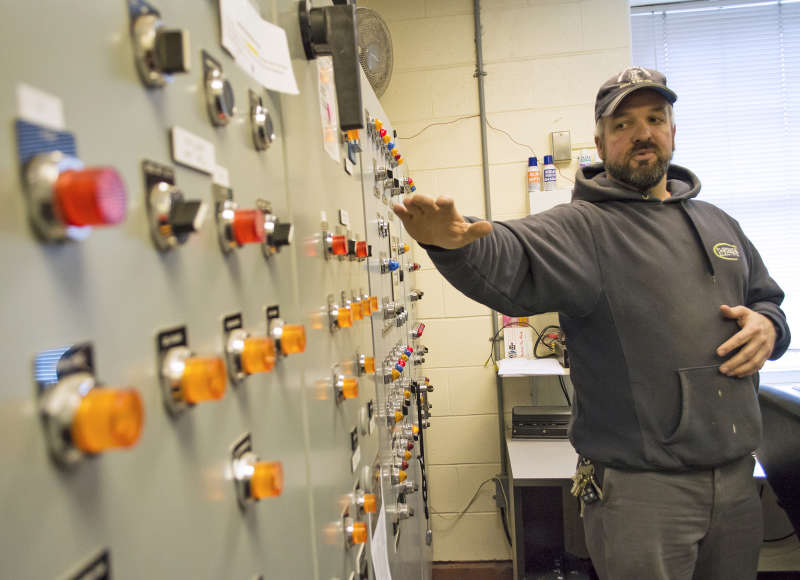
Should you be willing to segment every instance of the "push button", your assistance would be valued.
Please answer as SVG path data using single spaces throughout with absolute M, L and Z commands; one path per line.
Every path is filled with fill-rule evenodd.
M 252 436 L 248 433 L 235 443 L 232 449 L 231 468 L 238 502 L 243 509 L 263 499 L 281 496 L 284 486 L 284 475 L 281 461 L 263 461 L 252 451 Z
M 241 246 L 252 243 L 263 243 L 266 237 L 265 222 L 265 217 L 262 211 L 254 209 L 248 210 L 235 210 L 232 221 L 233 237 L 237 245 Z
M 354 399 L 358 397 L 359 389 L 358 379 L 355 377 L 347 377 L 343 375 L 334 375 L 334 387 L 336 392 L 337 400 L 338 401 L 350 399 Z
M 144 412 L 141 398 L 137 391 L 129 389 L 93 388 L 83 397 L 76 413 L 71 432 L 72 438 L 76 447 L 84 452 L 96 454 L 109 449 L 131 447 L 138 441 L 142 429 Z
M 276 349 L 283 355 L 298 354 L 305 352 L 306 342 L 305 326 L 294 324 L 284 324 L 282 320 L 273 318 L 270 322 L 270 332 L 276 344 Z

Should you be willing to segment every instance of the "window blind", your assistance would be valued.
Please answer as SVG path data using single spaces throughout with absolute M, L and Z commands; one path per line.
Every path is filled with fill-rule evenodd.
M 715 204 L 736 218 L 761 255 L 769 271 L 786 293 L 783 307 L 796 336 L 800 336 L 800 120 L 800 0 L 740 2 L 707 1 L 632 7 L 631 14 L 633 64 L 662 71 L 679 97 L 675 105 L 677 133 L 674 162 L 690 169 L 700 178 L 702 187 L 699 198 Z

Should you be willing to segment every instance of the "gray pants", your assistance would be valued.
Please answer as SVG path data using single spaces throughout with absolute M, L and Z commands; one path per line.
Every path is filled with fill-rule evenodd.
M 753 475 L 754 459 L 749 456 L 719 468 L 688 473 L 628 472 L 612 469 L 605 469 L 603 484 L 603 500 L 586 506 L 584 525 L 587 546 L 600 580 L 754 580 L 757 575 L 758 556 L 763 537 L 761 505 Z

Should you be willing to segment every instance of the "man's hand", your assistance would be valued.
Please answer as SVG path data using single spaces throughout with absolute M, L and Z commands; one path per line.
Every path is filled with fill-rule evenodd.
M 472 223 L 467 222 L 456 209 L 452 197 L 442 196 L 435 200 L 422 194 L 412 194 L 399 203 L 393 205 L 394 212 L 398 215 L 408 233 L 418 242 L 436 246 L 447 249 L 458 249 L 490 233 L 492 229 L 491 223 L 484 221 Z
M 738 353 L 722 364 L 720 371 L 724 374 L 741 378 L 756 373 L 764 364 L 772 352 L 776 339 L 776 331 L 771 319 L 742 305 L 733 307 L 723 304 L 720 308 L 721 312 L 726 318 L 735 319 L 741 330 L 717 348 L 717 354 L 723 357 L 737 348 L 741 347 Z

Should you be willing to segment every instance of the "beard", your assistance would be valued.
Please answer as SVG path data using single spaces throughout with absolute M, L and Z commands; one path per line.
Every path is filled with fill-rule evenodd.
M 635 146 L 619 164 L 604 159 L 604 165 L 607 172 L 616 180 L 636 188 L 641 191 L 646 191 L 658 184 L 667 172 L 672 155 L 663 155 L 653 143 L 646 143 Z M 642 149 L 651 149 L 657 158 L 652 161 L 633 161 L 633 156 Z

